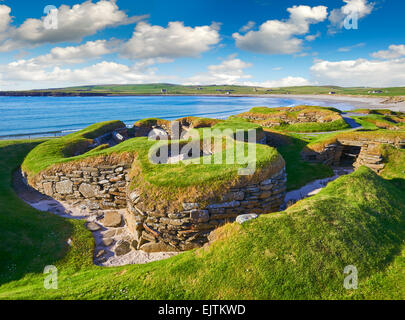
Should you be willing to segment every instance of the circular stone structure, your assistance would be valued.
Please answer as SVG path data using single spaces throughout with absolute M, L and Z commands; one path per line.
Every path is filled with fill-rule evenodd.
M 44 142 L 30 152 L 22 165 L 22 170 L 28 184 L 40 192 L 59 200 L 68 200 L 79 206 L 85 206 L 91 210 L 125 209 L 124 218 L 122 222 L 132 235 L 131 246 L 147 252 L 182 251 L 202 246 L 208 239 L 209 232 L 226 223 L 235 221 L 237 216 L 250 213 L 260 214 L 278 211 L 283 202 L 286 191 L 286 175 L 284 159 L 275 149 L 265 145 L 266 137 L 260 126 L 240 120 L 220 120 L 188 117 L 178 120 L 181 139 L 176 140 L 173 128 L 169 121 L 157 119 L 147 119 L 136 123 L 133 128 L 126 129 L 121 121 L 107 122 L 93 125 L 79 132 Z M 154 163 L 150 161 L 149 152 L 155 145 L 161 143 L 184 144 L 188 141 L 203 146 L 206 141 L 186 137 L 191 131 L 210 127 L 217 129 L 228 129 L 228 134 L 224 139 L 244 147 L 253 142 L 244 141 L 247 135 L 243 135 L 241 140 L 236 140 L 235 127 L 239 127 L 246 132 L 255 129 L 255 170 L 249 175 L 239 175 L 239 170 L 247 165 L 200 163 L 196 164 L 172 163 Z M 167 134 L 167 141 L 151 141 L 145 137 L 153 130 Z M 196 157 L 197 160 L 216 156 L 211 149 Z M 224 144 L 219 152 L 227 152 L 228 144 Z M 121 221 L 112 221 L 114 225 Z

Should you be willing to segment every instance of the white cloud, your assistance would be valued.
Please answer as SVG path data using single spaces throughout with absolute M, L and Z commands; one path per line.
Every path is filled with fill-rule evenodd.
M 245 85 L 262 87 L 269 88 L 285 87 L 296 86 L 302 86 L 311 85 L 312 83 L 308 80 L 302 77 L 297 77 L 289 76 L 284 78 L 276 80 L 272 80 L 261 82 L 244 82 L 243 84 Z
M 118 8 L 115 0 L 101 0 L 95 3 L 89 0 L 71 7 L 66 5 L 61 5 L 58 9 L 58 29 L 46 29 L 44 26 L 44 16 L 40 19 L 35 19 L 31 18 L 26 20 L 18 27 L 9 25 L 10 19 L 5 22 L 0 23 L 0 39 L 5 39 L 0 45 L 0 51 L 10 51 L 16 49 L 48 43 L 54 43 L 80 41 L 83 37 L 94 34 L 105 28 L 134 23 L 146 17 L 128 17 L 126 13 Z M 9 12 L 3 6 L 0 10 L 0 17 L 5 17 L 9 16 Z
M 219 42 L 220 38 L 218 31 L 219 24 L 214 24 L 210 26 L 205 26 L 187 27 L 181 22 L 169 22 L 168 27 L 164 28 L 160 26 L 153 26 L 147 23 L 141 22 L 137 24 L 132 37 L 123 47 L 122 54 L 126 57 L 133 59 L 159 58 L 195 57 L 203 52 L 208 51 L 211 47 Z
M 313 35 L 309 35 L 304 38 L 308 41 L 313 41 L 321 36 L 321 33 L 318 31 L 317 33 Z
M 81 63 L 85 61 L 93 58 L 97 58 L 115 51 L 115 41 L 110 42 L 106 40 L 96 40 L 87 42 L 79 46 L 55 47 L 51 50 L 49 54 L 42 55 L 32 59 L 30 61 L 37 64 L 48 66 L 55 65 L 72 64 Z
M 9 26 L 10 21 L 11 23 L 11 18 L 10 14 L 11 10 L 8 6 L 4 5 L 0 5 L 0 40 L 1 38 L 1 33 L 3 33 Z
M 235 84 L 239 82 L 243 79 L 251 78 L 251 76 L 244 73 L 244 69 L 251 67 L 251 64 L 238 59 L 235 55 L 231 55 L 219 65 L 212 65 L 208 66 L 208 72 L 196 75 L 187 79 L 186 84 L 196 84 L 194 85 L 203 84 Z
M 286 9 L 290 14 L 288 21 L 268 20 L 260 26 L 258 31 L 250 31 L 244 35 L 237 33 L 233 34 L 237 47 L 249 51 L 268 54 L 289 54 L 296 53 L 302 50 L 302 46 L 303 40 L 295 36 L 308 34 L 310 25 L 324 21 L 327 17 L 327 7 L 323 6 L 311 7 L 302 5 Z
M 379 59 L 393 59 L 405 56 L 405 45 L 390 45 L 388 49 L 389 50 L 382 50 L 371 54 L 372 57 Z
M 329 20 L 331 24 L 329 30 L 331 33 L 336 32 L 336 29 L 340 29 L 343 27 L 346 17 L 356 15 L 357 13 L 358 20 L 368 15 L 373 11 L 374 5 L 373 3 L 369 3 L 368 0 L 342 0 L 346 4 L 340 8 L 332 10 L 329 16 Z
M 338 49 L 338 52 L 349 52 L 353 49 L 363 47 L 365 46 L 365 43 L 359 43 L 351 46 L 345 47 L 343 47 Z
M 369 60 L 365 59 L 349 60 L 332 62 L 330 61 L 317 61 L 310 69 L 313 76 L 320 84 L 331 84 L 343 86 L 367 86 L 374 87 L 397 86 L 404 86 L 405 82 L 405 58 L 400 59 L 379 61 L 381 60 Z
M 0 65 L 0 86 L 1 90 L 10 90 L 39 88 L 62 87 L 73 85 L 98 84 L 117 84 L 140 83 L 170 81 L 175 77 L 155 75 L 155 68 L 149 68 L 150 64 L 137 64 L 129 66 L 113 62 L 104 61 L 96 64 L 81 68 L 75 69 L 56 67 L 50 69 L 26 60 L 19 60 L 6 65 Z
M 239 31 L 242 32 L 246 32 L 252 29 L 253 29 L 256 24 L 254 21 L 249 21 L 248 23 L 241 28 L 240 29 Z

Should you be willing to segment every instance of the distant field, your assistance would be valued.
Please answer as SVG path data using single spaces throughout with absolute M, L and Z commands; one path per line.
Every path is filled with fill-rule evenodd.
M 186 86 L 171 84 L 138 84 L 134 85 L 94 85 L 64 88 L 58 88 L 42 90 L 36 90 L 21 92 L 19 94 L 24 95 L 32 94 L 61 95 L 99 94 L 102 95 L 142 95 L 169 94 L 192 95 L 230 95 L 239 94 L 243 95 L 250 94 L 329 94 L 330 92 L 339 95 L 385 96 L 389 97 L 398 96 L 405 96 L 405 87 L 379 88 L 368 88 L 360 87 L 346 88 L 334 86 L 307 86 L 274 88 L 268 88 L 247 86 L 227 85 Z M 6 95 L 6 92 L 0 92 L 0 95 Z M 11 96 L 19 93 L 13 91 Z

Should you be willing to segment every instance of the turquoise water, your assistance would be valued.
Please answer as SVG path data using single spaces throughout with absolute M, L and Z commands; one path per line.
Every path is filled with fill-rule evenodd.
M 331 103 L 317 101 L 264 97 L 213 97 L 191 96 L 133 96 L 131 97 L 0 97 L 0 112 L 1 118 L 0 137 L 16 135 L 28 135 L 37 134 L 42 136 L 53 135 L 55 131 L 59 134 L 64 134 L 81 129 L 93 123 L 109 120 L 121 120 L 128 125 L 132 125 L 136 121 L 143 118 L 156 117 L 171 120 L 187 116 L 195 116 L 217 118 L 226 118 L 231 115 L 247 111 L 254 106 L 265 106 L 269 107 L 292 106 L 301 104 L 314 105 L 333 106 L 343 110 L 351 110 L 352 106 L 342 103 Z

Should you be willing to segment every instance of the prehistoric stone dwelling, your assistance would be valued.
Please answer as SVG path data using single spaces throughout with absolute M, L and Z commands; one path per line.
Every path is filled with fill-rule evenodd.
M 265 127 L 277 127 L 284 124 L 290 125 L 306 123 L 330 123 L 336 121 L 343 121 L 342 117 L 338 112 L 324 108 L 307 106 L 297 106 L 295 107 L 288 107 L 272 108 L 260 107 L 252 108 L 250 111 L 242 113 L 236 116 L 259 124 Z
M 125 219 L 129 228 L 134 235 L 139 244 L 139 248 L 151 251 L 169 251 L 175 248 L 179 250 L 187 250 L 201 246 L 205 243 L 210 232 L 216 228 L 228 222 L 233 222 L 237 216 L 248 213 L 268 213 L 278 211 L 283 202 L 286 190 L 286 173 L 284 167 L 279 171 L 256 184 L 252 184 L 237 188 L 232 188 L 226 193 L 221 196 L 221 201 L 215 202 L 204 202 L 182 203 L 182 209 L 168 212 L 157 209 L 152 211 L 144 210 L 141 194 L 135 190 L 128 193 L 127 209 Z
M 203 245 L 207 240 L 209 233 L 217 227 L 235 220 L 240 214 L 255 213 L 259 214 L 278 211 L 283 202 L 286 191 L 286 176 L 285 163 L 280 154 L 269 170 L 265 170 L 254 179 L 228 185 L 225 181 L 214 194 L 208 192 L 203 188 L 194 188 L 192 196 L 185 195 L 180 199 L 166 201 L 174 206 L 160 205 L 150 200 L 151 194 L 133 187 L 134 181 L 143 179 L 142 174 L 133 168 L 136 164 L 136 155 L 125 154 L 125 156 L 116 156 L 112 155 L 60 163 L 40 172 L 33 177 L 26 176 L 29 184 L 39 191 L 58 200 L 69 201 L 78 206 L 85 206 L 92 211 L 103 210 L 125 209 L 124 218 L 126 225 L 131 232 L 136 248 L 149 252 L 189 250 Z M 169 121 L 155 119 L 137 123 L 130 132 L 121 127 L 92 139 L 91 149 L 106 145 L 114 145 L 127 138 L 147 136 L 152 130 L 163 130 L 171 138 L 173 133 Z M 208 125 L 199 123 L 188 117 L 180 120 L 180 133 L 187 133 L 189 129 Z M 261 130 L 257 137 L 257 142 L 265 143 L 267 138 Z M 87 152 L 90 147 L 86 145 L 81 152 Z M 154 195 L 159 197 L 159 188 L 156 188 Z M 166 194 L 162 191 L 160 196 L 164 198 Z M 177 201 L 177 205 L 172 203 Z
M 379 147 L 383 144 L 388 144 L 398 148 L 405 148 L 405 139 L 398 135 L 380 136 L 372 132 L 362 132 L 364 133 L 348 134 L 344 134 L 338 135 L 330 142 L 322 144 L 317 144 L 304 149 L 301 154 L 303 159 L 310 162 L 316 162 L 334 166 L 351 166 L 357 168 L 363 165 L 368 167 L 377 172 L 380 172 L 385 166 L 381 152 Z

